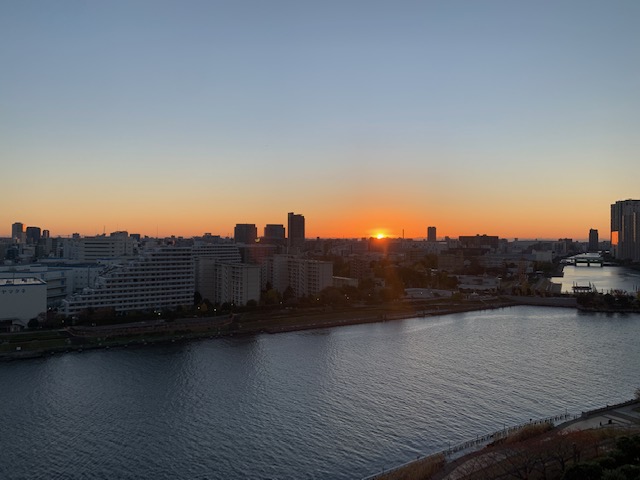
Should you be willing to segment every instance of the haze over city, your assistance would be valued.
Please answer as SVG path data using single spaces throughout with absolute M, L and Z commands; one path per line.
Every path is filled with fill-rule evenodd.
M 637 196 L 640 62 L 639 3 L 634 1 L 599 2 L 303 2 L 38 2 L 20 1 L 0 4 L 0 157 L 2 165 L 0 236 L 9 236 L 9 226 L 16 221 L 49 229 L 52 236 L 129 230 L 146 235 L 231 235 L 235 223 L 284 223 L 290 210 L 305 213 L 308 237 L 426 236 L 426 225 L 437 225 L 439 236 L 484 233 L 510 238 L 586 238 L 589 227 L 607 236 L 611 203 Z

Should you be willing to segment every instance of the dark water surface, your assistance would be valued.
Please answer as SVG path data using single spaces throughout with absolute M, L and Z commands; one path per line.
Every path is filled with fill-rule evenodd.
M 563 277 L 553 277 L 552 282 L 562 284 L 561 288 L 562 292 L 572 293 L 572 289 L 573 285 L 586 286 L 590 284 L 599 292 L 606 293 L 612 290 L 620 290 L 632 293 L 640 290 L 640 271 L 618 266 L 570 266 L 563 267 Z
M 358 478 L 482 434 L 535 418 L 588 409 L 628 399 L 640 384 L 640 315 L 583 314 L 571 309 L 516 307 L 506 309 L 294 333 L 202 341 L 179 345 L 74 353 L 43 359 L 0 364 L 0 479 L 198 478 L 203 479 L 251 478 L 260 479 L 345 479 Z

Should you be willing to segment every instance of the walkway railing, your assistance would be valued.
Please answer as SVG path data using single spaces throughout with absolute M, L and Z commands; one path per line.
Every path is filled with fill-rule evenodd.
M 417 461 L 430 459 L 443 456 L 448 459 L 455 454 L 478 446 L 487 444 L 500 439 L 505 438 L 510 434 L 529 426 L 534 425 L 551 424 L 553 425 L 565 421 L 579 418 L 581 416 L 566 413 L 537 420 L 533 420 L 514 426 L 506 427 L 500 430 L 482 436 L 478 436 L 474 439 L 451 446 L 445 450 L 425 456 L 418 456 L 418 458 L 393 467 L 387 470 L 383 469 L 381 472 L 366 477 L 362 480 L 374 480 L 407 466 Z

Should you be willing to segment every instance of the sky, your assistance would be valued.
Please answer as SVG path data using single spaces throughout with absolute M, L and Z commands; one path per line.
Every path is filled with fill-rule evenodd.
M 218 234 L 231 236 L 235 223 L 255 223 L 260 233 L 266 223 L 286 224 L 288 211 L 306 215 L 306 237 L 364 237 L 380 233 L 417 238 L 426 236 L 427 226 L 436 225 L 438 236 L 486 234 L 510 238 L 587 238 L 590 227 L 598 229 L 603 240 L 609 237 L 610 203 L 640 195 L 640 2 L 633 0 L 497 1 L 493 0 L 409 1 L 345 0 L 335 1 L 197 0 L 56 1 L 0 0 L 0 236 L 9 236 L 13 221 L 49 229 L 52 236 L 125 230 L 149 236 Z

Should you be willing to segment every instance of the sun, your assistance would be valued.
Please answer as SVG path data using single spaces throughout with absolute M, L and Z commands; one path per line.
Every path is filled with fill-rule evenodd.
M 377 239 L 382 239 L 386 236 L 382 233 L 378 233 L 376 236 Z

